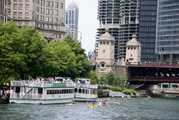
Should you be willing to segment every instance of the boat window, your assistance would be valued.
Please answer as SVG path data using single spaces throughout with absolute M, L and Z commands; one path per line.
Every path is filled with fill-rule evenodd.
M 19 93 L 20 91 L 20 87 L 16 87 L 16 93 Z
M 59 94 L 62 94 L 62 90 L 59 90 Z
M 86 94 L 88 94 L 88 90 L 86 88 Z
M 42 88 L 38 88 L 38 94 L 43 94 L 43 89 Z
M 81 89 L 79 89 L 79 93 L 81 93 Z
M 77 88 L 75 88 L 75 93 L 77 93 Z
M 83 93 L 85 93 L 85 89 L 83 89 Z
M 47 94 L 50 94 L 50 90 L 47 90 Z

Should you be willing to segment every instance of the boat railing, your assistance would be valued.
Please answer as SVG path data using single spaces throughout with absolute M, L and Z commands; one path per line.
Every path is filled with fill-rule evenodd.
M 156 88 L 156 90 L 166 90 L 175 91 L 179 91 L 179 88 Z
M 42 94 L 29 94 L 25 95 L 25 93 L 10 93 L 10 98 L 13 99 L 42 99 Z
M 97 89 L 98 87 L 98 85 L 96 84 L 83 84 L 77 83 L 76 82 L 75 87 L 80 88 L 90 88 Z
M 52 83 L 41 82 L 31 81 L 11 81 L 11 86 L 21 86 L 36 87 L 74 87 L 75 84 L 72 82 L 58 83 L 54 83 L 56 82 Z

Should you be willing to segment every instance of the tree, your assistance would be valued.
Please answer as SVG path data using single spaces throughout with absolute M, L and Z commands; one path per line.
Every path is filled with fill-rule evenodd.
M 106 74 L 106 83 L 109 85 L 113 85 L 113 82 L 115 77 L 113 72 L 108 72 L 110 73 Z
M 89 75 L 89 73 L 91 69 L 91 63 L 89 62 L 87 57 L 85 53 L 85 50 L 81 48 L 81 46 L 80 42 L 76 41 L 78 40 L 72 39 L 72 38 L 69 34 L 65 39 L 64 37 L 64 41 L 67 42 L 67 43 L 70 47 L 73 52 L 75 53 L 76 59 L 76 64 L 77 74 L 76 78 L 77 76 L 80 77 L 88 77 Z
M 38 76 L 39 76 L 43 75 L 44 67 L 46 64 L 46 59 L 45 52 L 44 48 L 47 46 L 46 41 L 43 37 L 42 34 L 37 31 L 36 28 L 32 27 L 24 26 L 21 29 L 22 37 L 23 35 L 24 44 L 25 48 L 26 48 L 24 52 L 26 53 L 24 53 L 26 56 L 25 61 L 26 65 L 26 69 L 20 69 L 20 76 L 23 80 L 25 75 L 29 75 L 35 78 Z
M 125 86 L 124 87 L 125 81 L 125 77 L 123 76 L 119 76 L 117 75 L 114 77 L 113 86 L 124 88 Z
M 98 83 L 100 80 L 96 72 L 96 71 L 91 70 L 90 73 L 90 77 L 92 85 L 93 84 Z
M 21 34 L 19 29 L 15 24 L 13 21 L 11 21 L 5 24 L 2 23 L 2 20 L 0 23 L 0 69 L 0 82 L 2 83 L 11 76 L 15 76 L 19 74 L 19 68 L 23 68 L 25 65 L 24 59 L 25 57 L 24 53 L 25 47 L 23 44 L 23 39 L 22 34 Z
M 56 61 L 55 65 L 57 66 L 58 71 L 58 75 L 61 76 L 71 76 L 73 78 L 75 77 L 77 72 L 76 65 L 76 58 L 74 53 L 71 49 L 69 45 L 64 41 L 51 41 L 48 46 L 48 50 L 50 50 L 53 55 L 54 59 L 52 59 L 54 63 Z

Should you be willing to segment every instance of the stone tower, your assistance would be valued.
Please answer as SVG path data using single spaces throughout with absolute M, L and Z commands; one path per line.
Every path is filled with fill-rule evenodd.
M 132 35 L 132 40 L 128 41 L 126 44 L 126 61 L 129 62 L 140 62 L 141 60 L 141 43 L 136 40 L 136 35 Z
M 97 65 L 96 64 L 97 69 L 96 69 L 98 74 L 101 75 L 103 73 L 107 73 L 111 71 L 114 72 L 114 66 L 115 62 L 114 58 L 114 54 L 115 38 L 111 35 L 110 35 L 108 30 L 107 29 L 104 35 L 103 33 L 100 37 L 99 35 L 98 44 L 98 56 L 96 61 Z

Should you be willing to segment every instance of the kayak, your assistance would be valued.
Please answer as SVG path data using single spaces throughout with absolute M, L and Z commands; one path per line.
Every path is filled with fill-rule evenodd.
M 99 107 L 96 105 L 89 105 L 86 107 L 91 108 Z
M 120 103 L 118 102 L 114 102 L 114 104 L 119 104 L 120 106 Z

